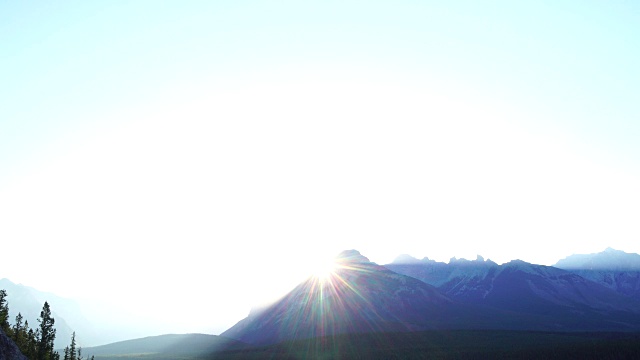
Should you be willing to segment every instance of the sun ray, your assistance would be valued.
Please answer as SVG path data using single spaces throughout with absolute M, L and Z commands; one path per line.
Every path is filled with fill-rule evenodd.
M 317 279 L 322 282 L 329 280 L 335 272 L 337 268 L 337 264 L 333 261 L 318 261 L 313 265 L 312 272 L 313 277 Z

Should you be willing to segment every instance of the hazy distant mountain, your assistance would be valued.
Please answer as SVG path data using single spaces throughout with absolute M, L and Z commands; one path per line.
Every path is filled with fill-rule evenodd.
M 628 253 L 610 248 L 610 247 L 599 253 L 589 254 L 575 254 L 567 257 L 557 262 L 554 267 L 566 269 L 578 269 L 601 270 L 634 271 L 640 271 L 640 254 Z
M 109 356 L 120 357 L 124 355 L 133 355 L 140 356 L 141 353 L 147 358 L 151 358 L 155 354 L 161 354 L 163 358 L 178 358 L 184 356 L 194 356 L 210 354 L 214 352 L 242 348 L 247 344 L 235 340 L 214 335 L 198 334 L 167 334 L 123 341 L 105 345 L 94 347 L 83 348 L 83 354 L 90 356 L 95 355 L 97 359 L 102 356 Z
M 623 251 L 608 248 L 602 252 L 593 254 L 582 254 L 572 255 L 559 261 L 554 267 L 565 269 L 616 291 L 620 293 L 640 301 L 640 255 L 633 253 L 627 253 Z
M 20 312 L 29 323 L 30 328 L 34 328 L 38 326 L 37 320 L 45 300 L 50 304 L 57 331 L 55 344 L 56 348 L 63 348 L 70 343 L 72 331 L 76 332 L 78 345 L 85 346 L 104 344 L 125 339 L 129 339 L 157 333 L 154 323 L 141 320 L 134 315 L 124 314 L 117 309 L 99 304 L 86 302 L 80 303 L 74 300 L 64 298 L 51 293 L 43 292 L 28 286 L 14 283 L 7 279 L 0 279 L 0 289 L 6 289 L 10 313 L 10 323 L 14 324 L 15 316 Z
M 53 294 L 45 293 L 29 287 L 19 284 L 15 284 L 7 279 L 0 279 L 0 289 L 5 289 L 7 292 L 7 299 L 9 307 L 9 322 L 13 325 L 16 314 L 21 313 L 24 319 L 28 321 L 31 328 L 35 329 L 38 325 L 37 319 L 39 318 L 44 302 L 47 301 L 52 309 L 52 314 L 55 320 L 55 325 L 57 332 L 56 337 L 55 346 L 62 348 L 68 344 L 71 338 L 71 335 L 74 330 L 78 332 L 79 339 L 89 338 L 91 336 L 85 331 L 80 331 L 88 327 L 88 321 L 82 317 L 81 312 L 77 304 L 70 300 L 59 297 Z M 72 328 L 69 324 L 65 315 L 69 315 L 69 319 L 75 320 L 76 327 Z
M 340 254 L 336 261 L 337 267 L 334 273 L 326 280 L 311 278 L 299 285 L 279 301 L 267 308 L 254 312 L 220 335 L 255 344 L 275 343 L 282 340 L 307 338 L 344 333 L 355 333 L 389 331 L 409 331 L 447 327 L 453 322 L 460 320 L 456 313 L 459 309 L 451 300 L 441 294 L 432 286 L 413 278 L 395 273 L 370 261 L 354 249 Z
M 386 267 L 396 272 L 410 276 L 434 285 L 445 295 L 456 301 L 536 316 L 559 330 L 611 330 L 638 329 L 640 318 L 640 303 L 629 299 L 608 288 L 568 271 L 548 266 L 536 265 L 517 260 L 501 265 L 479 258 L 474 261 L 452 259 L 448 264 L 435 262 L 428 259 L 418 260 L 402 257 Z
M 6 336 L 4 332 L 0 328 L 0 359 L 3 360 L 28 360 L 20 351 L 13 341 Z

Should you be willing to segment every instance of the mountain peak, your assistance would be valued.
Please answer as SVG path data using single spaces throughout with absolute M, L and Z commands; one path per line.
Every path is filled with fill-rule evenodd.
M 567 257 L 557 262 L 554 266 L 563 269 L 603 270 L 634 271 L 640 271 L 640 255 L 632 253 L 628 253 L 608 247 L 603 252 L 592 254 L 575 254 Z
M 485 263 L 484 257 L 480 255 L 477 255 L 475 260 L 470 260 L 463 258 L 458 258 L 454 257 L 450 258 L 449 263 L 450 264 L 460 264 Z M 491 263 L 494 263 L 490 260 L 485 261 Z
M 370 260 L 366 257 L 362 255 L 359 251 L 353 249 L 349 250 L 346 250 L 337 255 L 336 262 L 341 263 L 370 263 Z
M 400 331 L 423 330 L 441 327 L 451 321 L 443 315 L 456 311 L 458 306 L 432 286 L 417 279 L 396 273 L 382 266 L 377 265 L 355 250 L 345 250 L 337 256 L 338 269 L 330 281 L 320 282 L 310 278 L 296 287 L 282 298 L 261 312 L 254 312 L 223 333 L 223 336 L 255 344 L 269 344 L 286 340 L 310 338 L 321 336 L 331 336 L 342 333 L 364 333 L 374 331 Z
M 514 270 L 521 271 L 527 273 L 535 273 L 539 272 L 542 268 L 548 268 L 541 265 L 535 265 L 519 259 L 509 261 L 508 263 L 503 264 L 504 268 Z
M 420 262 L 421 261 L 407 254 L 402 254 L 398 256 L 397 256 L 392 263 L 397 264 L 416 264 Z

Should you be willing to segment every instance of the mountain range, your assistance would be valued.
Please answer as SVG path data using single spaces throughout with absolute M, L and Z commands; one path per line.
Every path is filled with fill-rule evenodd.
M 500 265 L 490 261 L 485 261 L 480 257 L 474 261 L 454 259 L 447 264 L 428 260 L 406 262 L 406 258 L 385 266 L 398 273 L 413 277 L 435 286 L 445 295 L 460 302 L 480 304 L 497 307 L 504 309 L 536 313 L 545 313 L 551 308 L 562 307 L 568 310 L 581 308 L 605 311 L 627 311 L 636 312 L 640 311 L 640 303 L 609 287 L 578 275 L 581 270 L 568 271 L 555 267 L 531 264 L 520 260 L 516 260 Z
M 479 256 L 476 260 L 452 259 L 448 264 L 427 259 L 420 260 L 402 255 L 392 263 L 382 266 L 371 262 L 355 250 L 342 252 L 336 259 L 336 268 L 331 276 L 324 280 L 311 277 L 271 306 L 253 312 L 221 335 L 253 344 L 269 344 L 281 341 L 350 333 L 401 331 L 407 332 L 434 329 L 486 329 L 556 331 L 640 331 L 640 301 L 618 289 L 628 289 L 622 283 L 617 287 L 607 286 L 580 275 L 583 265 L 577 265 L 570 270 L 549 266 L 538 265 L 516 260 L 500 265 Z
M 281 352 L 291 340 L 305 352 L 306 346 L 329 346 L 334 343 L 347 344 L 359 339 L 381 348 L 385 347 L 382 334 L 388 334 L 404 347 L 411 347 L 406 339 L 439 337 L 439 332 L 472 331 L 473 337 L 482 338 L 484 334 L 500 334 L 517 330 L 522 334 L 517 341 L 522 341 L 530 330 L 542 334 L 571 334 L 613 332 L 640 333 L 640 256 L 609 248 L 601 253 L 569 256 L 552 266 L 537 265 L 518 260 L 498 264 L 479 256 L 474 260 L 452 258 L 448 263 L 402 255 L 389 264 L 379 266 L 355 250 L 344 251 L 336 257 L 334 270 L 325 278 L 311 276 L 273 304 L 252 310 L 248 316 L 218 336 L 194 334 L 151 337 L 90 348 L 97 358 L 111 356 L 126 358 L 126 354 L 134 353 L 161 358 L 205 356 L 208 352 L 221 351 L 241 358 L 249 352 L 259 357 L 260 349 Z M 12 312 L 22 309 L 29 319 L 35 316 L 32 308 L 45 299 L 62 309 L 56 322 L 60 335 L 77 329 L 76 325 L 84 318 L 76 303 L 2 279 L 0 288 L 7 288 Z M 11 351 L 8 338 L 2 336 L 4 351 Z
M 254 311 L 245 319 L 220 335 L 251 343 L 267 344 L 289 339 L 329 336 L 344 333 L 400 331 L 411 331 L 438 328 L 455 306 L 449 299 L 441 294 L 434 287 L 412 278 L 395 273 L 370 261 L 355 250 L 342 252 L 336 259 L 336 269 L 327 279 L 309 278 L 276 303 L 264 309 Z
M 608 248 L 604 251 L 596 254 L 572 255 L 557 262 L 554 266 L 558 268 L 570 271 L 582 277 L 598 283 L 619 293 L 634 299 L 640 301 L 640 255 L 633 253 L 628 253 L 610 248 Z

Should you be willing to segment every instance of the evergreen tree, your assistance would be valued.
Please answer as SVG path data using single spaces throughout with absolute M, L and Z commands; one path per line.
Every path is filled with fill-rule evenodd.
M 22 322 L 23 318 L 20 312 L 18 314 L 15 319 L 15 323 L 13 329 L 14 337 L 14 341 L 16 337 L 15 335 L 19 333 L 22 330 L 23 326 Z
M 40 323 L 39 332 L 37 339 L 37 360 L 59 360 L 59 354 L 54 351 L 54 342 L 56 334 L 56 330 L 54 327 L 55 321 L 51 314 L 51 311 L 48 302 L 45 302 L 38 321 Z
M 28 321 L 25 321 L 25 327 L 29 329 L 28 330 L 27 337 L 28 339 L 26 343 L 27 345 L 26 352 L 23 351 L 23 355 L 24 354 L 30 359 L 36 359 L 37 355 L 37 340 L 39 336 L 39 329 L 37 329 L 34 333 L 33 329 L 28 328 Z
M 8 336 L 12 330 L 9 324 L 9 309 L 8 304 L 6 298 L 7 295 L 6 290 L 2 289 L 0 291 L 0 327 Z
M 76 347 L 75 332 L 72 333 L 71 343 L 69 347 L 69 359 L 67 360 L 77 360 L 78 357 L 76 357 Z
M 25 327 L 22 323 L 23 317 L 19 312 L 15 319 L 15 323 L 12 330 L 14 343 L 17 345 L 20 350 L 24 352 L 23 347 L 24 349 L 24 345 L 26 338 L 26 332 Z
M 20 312 L 15 318 L 15 323 L 13 327 L 8 324 L 8 304 L 6 300 L 7 295 L 5 290 L 0 290 L 0 324 L 3 331 L 11 338 L 12 338 L 22 353 L 30 360 L 60 360 L 60 354 L 54 350 L 54 343 L 56 335 L 55 322 L 50 309 L 48 302 L 45 302 L 38 321 L 40 326 L 34 330 L 29 327 L 28 321 L 25 320 L 23 325 L 23 317 Z M 83 360 L 81 347 L 76 350 L 76 335 L 73 331 L 70 345 L 64 348 L 64 360 Z M 92 355 L 91 360 L 95 360 Z M 86 360 L 90 360 L 88 356 Z

